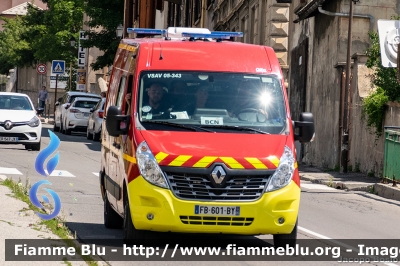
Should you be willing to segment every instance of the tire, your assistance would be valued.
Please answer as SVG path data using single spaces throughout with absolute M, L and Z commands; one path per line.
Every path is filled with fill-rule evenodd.
M 40 151 L 41 146 L 41 142 L 38 143 L 30 145 L 32 150 L 36 151 Z
M 144 240 L 147 232 L 142 230 L 138 230 L 135 228 L 131 218 L 130 208 L 129 203 L 128 196 L 124 193 L 125 197 L 124 201 L 124 209 L 123 230 L 123 240 L 125 244 L 133 244 L 134 241 L 140 240 Z
M 72 133 L 71 129 L 66 128 L 65 131 L 66 136 L 67 135 L 71 135 L 71 131 Z
M 111 206 L 111 205 L 108 200 L 107 193 L 105 193 L 104 206 L 104 224 L 106 228 L 114 229 L 118 229 L 122 228 L 123 223 L 123 219 L 122 218 Z
M 89 133 L 89 128 L 87 128 L 87 136 L 86 136 L 88 140 L 93 139 L 93 134 Z
M 274 243 L 275 248 L 282 247 L 286 247 L 288 244 L 290 248 L 291 247 L 295 247 L 297 238 L 297 229 L 298 221 L 296 221 L 296 223 L 291 233 L 289 234 L 277 234 L 273 235 Z
M 93 141 L 99 141 L 100 139 L 100 138 L 101 128 L 99 133 L 95 133 L 94 128 L 93 129 Z
M 63 127 L 63 123 L 64 122 L 60 121 L 60 128 L 59 132 L 63 134 L 65 134 L 64 125 Z
M 24 145 L 26 150 L 27 150 L 31 149 L 31 145 Z
M 56 126 L 56 122 L 54 120 L 53 131 L 54 132 L 56 132 L 60 130 L 59 127 Z

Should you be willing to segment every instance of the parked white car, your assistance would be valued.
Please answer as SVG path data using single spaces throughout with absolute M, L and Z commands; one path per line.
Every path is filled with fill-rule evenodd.
M 99 95 L 90 93 L 73 91 L 69 91 L 64 94 L 63 97 L 59 98 L 55 104 L 55 113 L 53 131 L 58 131 L 62 132 L 65 130 L 62 128 L 65 121 L 65 115 L 66 111 L 69 106 L 74 100 L 77 97 L 85 97 L 100 100 L 101 96 Z
M 104 112 L 104 106 L 106 98 L 102 98 L 102 100 L 97 103 L 97 105 L 90 110 L 91 114 L 89 115 L 87 131 L 87 139 L 92 139 L 96 141 L 100 140 L 102 125 L 103 118 Z
M 21 144 L 25 145 L 25 149 L 40 150 L 41 144 L 41 137 L 42 125 L 40 119 L 36 116 L 44 110 L 42 109 L 35 110 L 33 103 L 27 95 L 20 93 L 0 92 L 0 144 Z
M 99 99 L 90 98 L 84 97 L 77 97 L 71 104 L 66 106 L 66 112 L 63 120 L 62 129 L 63 129 L 62 133 L 70 135 L 72 131 L 81 131 L 86 132 L 91 109 L 99 102 Z

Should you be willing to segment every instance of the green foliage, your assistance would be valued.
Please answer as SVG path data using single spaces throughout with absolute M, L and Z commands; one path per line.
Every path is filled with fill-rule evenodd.
M 24 22 L 22 18 L 17 16 L 15 19 L 0 18 L 6 22 L 3 24 L 4 30 L 0 32 L 0 73 L 5 75 L 8 71 L 16 66 L 23 67 L 32 64 L 34 57 L 32 49 L 28 41 L 24 39 L 24 35 L 27 33 L 28 29 L 24 27 Z
M 385 105 L 388 101 L 388 97 L 385 92 L 382 88 L 378 87 L 377 90 L 368 96 L 363 100 L 363 115 L 367 120 L 367 127 L 375 129 L 376 136 L 379 137 L 382 135 L 383 128 L 383 124 L 385 112 Z
M 377 32 L 370 32 L 369 35 L 371 42 L 371 46 L 366 52 L 368 59 L 366 65 L 369 68 L 375 70 L 371 78 L 372 83 L 377 87 L 377 90 L 373 92 L 363 100 L 363 111 L 362 109 L 363 116 L 367 118 L 367 125 L 369 128 L 374 130 L 377 137 L 381 137 L 383 130 L 383 125 L 385 113 L 385 104 L 389 101 L 398 101 L 400 98 L 400 85 L 396 78 L 396 68 L 383 67 L 381 63 L 381 57 L 379 40 L 379 36 Z
M 91 66 L 95 71 L 108 65 L 112 65 L 119 42 L 119 40 L 116 35 L 116 29 L 118 25 L 123 23 L 124 11 L 124 0 L 87 0 L 84 11 L 91 19 L 87 24 L 91 29 L 90 31 L 86 31 L 86 35 L 88 39 L 82 42 L 82 47 L 96 47 L 105 53 L 103 55 L 98 57 L 96 61 Z

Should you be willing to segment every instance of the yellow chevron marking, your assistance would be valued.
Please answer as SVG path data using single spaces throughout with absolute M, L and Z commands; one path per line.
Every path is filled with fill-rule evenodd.
M 298 165 L 297 160 L 294 165 L 294 168 L 298 168 Z
M 261 162 L 258 158 L 246 158 L 245 156 L 245 159 L 257 169 L 268 169 L 268 167 Z
M 203 168 L 207 166 L 210 162 L 211 163 L 219 157 L 207 156 L 206 156 L 204 157 L 194 164 L 193 167 Z
M 266 158 L 268 159 L 268 160 L 277 167 L 278 167 L 280 160 L 275 156 L 270 156 Z
M 125 153 L 124 152 L 123 157 L 124 159 L 132 163 L 136 164 L 136 158 L 132 157 Z
M 193 156 L 187 155 L 181 155 L 176 158 L 170 163 L 169 162 L 169 166 L 181 166 L 183 164 Z
M 168 156 L 168 154 L 161 152 L 159 152 L 155 157 L 158 163 L 159 163 Z
M 244 167 L 238 162 L 233 158 L 231 157 L 218 157 L 222 160 L 233 169 L 244 169 Z

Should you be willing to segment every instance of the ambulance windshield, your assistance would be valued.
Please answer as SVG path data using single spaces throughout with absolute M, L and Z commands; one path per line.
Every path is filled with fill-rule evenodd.
M 286 129 L 286 109 L 280 81 L 275 75 L 253 75 L 238 73 L 201 72 L 177 71 L 148 71 L 141 74 L 139 86 L 138 105 L 138 112 L 142 125 L 148 130 L 175 130 L 243 133 L 280 134 Z

